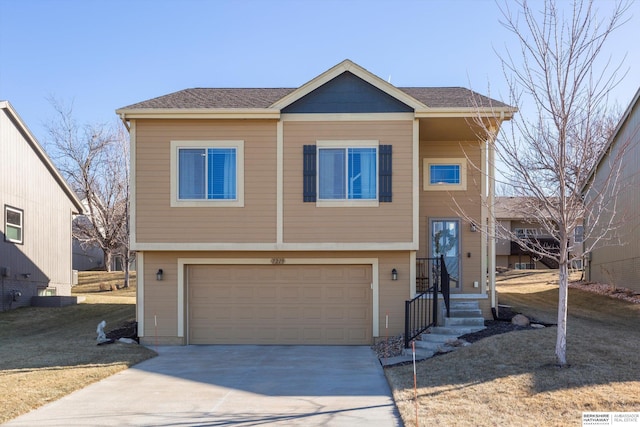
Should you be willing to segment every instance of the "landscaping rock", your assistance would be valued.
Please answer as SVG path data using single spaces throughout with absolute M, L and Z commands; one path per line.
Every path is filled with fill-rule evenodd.
M 521 314 L 518 314 L 513 317 L 511 321 L 512 323 L 513 324 L 517 326 L 526 327 L 530 325 L 530 319 L 525 316 Z

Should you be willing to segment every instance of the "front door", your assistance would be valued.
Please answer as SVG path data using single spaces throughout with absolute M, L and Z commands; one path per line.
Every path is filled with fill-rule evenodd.
M 431 256 L 439 258 L 442 254 L 450 277 L 450 286 L 451 290 L 460 290 L 460 246 L 460 221 L 457 219 L 432 219 L 430 222 L 430 233 L 429 240 L 431 243 Z

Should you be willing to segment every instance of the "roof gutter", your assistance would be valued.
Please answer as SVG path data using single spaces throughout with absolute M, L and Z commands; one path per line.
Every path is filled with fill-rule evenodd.
M 120 116 L 122 120 L 139 119 L 165 119 L 169 118 L 194 119 L 279 119 L 281 114 L 279 109 L 212 109 L 208 108 L 188 109 L 160 109 L 151 108 L 147 109 L 120 109 L 115 112 Z
M 517 108 L 509 107 L 497 108 L 485 107 L 476 108 L 470 107 L 472 108 L 431 108 L 420 110 L 416 110 L 415 115 L 416 118 L 454 118 L 471 117 L 492 118 L 499 117 L 501 121 L 510 120 L 517 111 Z

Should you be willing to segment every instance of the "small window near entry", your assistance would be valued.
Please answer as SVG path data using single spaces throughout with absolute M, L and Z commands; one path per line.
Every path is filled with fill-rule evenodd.
M 466 190 L 466 159 L 461 158 L 459 159 L 455 158 L 453 159 L 424 159 L 423 166 L 424 179 L 423 185 L 425 191 L 457 191 Z
M 431 164 L 429 169 L 430 185 L 443 184 L 453 184 L 455 185 L 460 184 L 460 165 L 435 165 Z
M 5 241 L 14 243 L 23 244 L 23 210 L 6 206 L 5 207 Z

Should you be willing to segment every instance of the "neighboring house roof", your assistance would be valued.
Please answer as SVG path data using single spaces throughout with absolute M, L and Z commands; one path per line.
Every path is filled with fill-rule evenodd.
M 121 115 L 142 114 L 146 112 L 162 110 L 160 111 L 182 113 L 188 110 L 194 112 L 205 110 L 262 113 L 276 113 L 343 73 L 349 72 L 408 105 L 418 113 L 424 114 L 462 112 L 468 115 L 479 110 L 486 110 L 493 115 L 501 114 L 510 117 L 517 109 L 462 87 L 396 87 L 371 73 L 349 60 L 345 60 L 298 88 L 193 88 L 183 90 L 120 108 L 116 112 Z
M 76 213 L 83 213 L 82 205 L 75 193 L 67 183 L 37 140 L 8 101 L 0 101 L 0 110 L 4 111 L 36 154 L 77 210 Z
M 540 216 L 538 207 L 541 203 L 536 198 L 530 197 L 496 197 L 494 204 L 494 214 L 496 219 L 501 220 L 499 219 L 526 220 L 530 220 Z
M 640 88 L 639 88 L 633 98 L 619 122 L 615 130 L 612 134 L 609 140 L 601 152 L 597 161 L 591 171 L 588 178 L 583 185 L 581 191 L 584 192 L 586 188 L 589 184 L 591 180 L 599 168 L 606 154 L 610 152 L 610 147 L 614 144 L 621 129 L 630 116 L 632 112 L 640 101 Z

